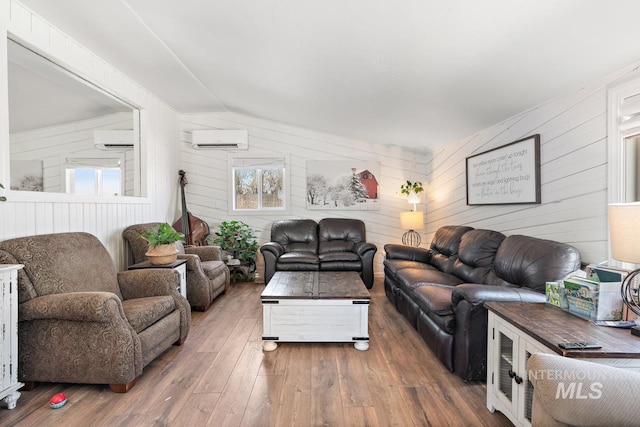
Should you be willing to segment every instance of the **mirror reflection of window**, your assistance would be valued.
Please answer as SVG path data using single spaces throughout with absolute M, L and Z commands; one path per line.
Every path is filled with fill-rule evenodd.
M 625 138 L 624 143 L 625 180 L 625 202 L 631 202 L 640 201 L 640 175 L 639 171 L 640 161 L 640 134 L 636 134 Z
M 140 171 L 139 142 L 139 110 L 77 76 L 18 42 L 8 39 L 8 69 L 11 190 L 70 193 L 65 159 L 72 157 L 89 157 L 97 159 L 121 158 L 126 167 L 117 166 L 118 184 L 114 184 L 111 174 L 117 173 L 101 166 L 94 170 L 96 178 L 91 191 L 79 185 L 73 193 L 86 194 L 139 196 Z M 39 179 L 38 186 L 33 183 L 35 178 Z M 35 174 L 26 171 L 38 169 Z M 123 134 L 128 138 L 123 144 Z
M 121 159 L 117 158 L 109 159 L 67 159 L 65 167 L 65 183 L 66 193 L 73 194 L 88 195 L 111 196 L 119 196 L 123 194 L 122 165 Z

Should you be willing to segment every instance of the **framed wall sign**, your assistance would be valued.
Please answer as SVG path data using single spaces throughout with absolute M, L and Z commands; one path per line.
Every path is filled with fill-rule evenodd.
M 522 204 L 541 204 L 540 177 L 540 135 L 536 134 L 525 138 L 466 158 L 466 183 L 467 205 Z

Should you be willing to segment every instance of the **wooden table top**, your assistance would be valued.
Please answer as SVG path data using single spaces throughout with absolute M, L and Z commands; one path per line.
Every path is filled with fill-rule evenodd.
M 560 355 L 567 357 L 580 358 L 640 358 L 640 337 L 633 336 L 628 329 L 599 326 L 559 308 L 545 303 L 493 302 L 486 302 L 485 307 Z M 559 348 L 558 344 L 562 342 L 585 342 L 595 342 L 603 347 L 599 349 L 581 350 L 566 350 Z
M 174 268 L 183 264 L 188 261 L 185 259 L 178 259 L 172 263 L 159 265 L 155 264 L 151 264 L 148 260 L 135 264 L 128 266 L 128 270 L 142 269 L 151 268 Z
M 357 272 L 340 272 L 328 271 L 324 272 L 312 271 L 280 271 L 275 273 L 260 296 L 264 299 L 371 299 L 368 291 Z

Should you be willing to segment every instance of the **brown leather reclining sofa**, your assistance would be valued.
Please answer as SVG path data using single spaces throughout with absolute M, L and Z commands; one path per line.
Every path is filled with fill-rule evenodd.
M 486 380 L 487 324 L 487 312 L 483 305 L 487 301 L 545 302 L 545 282 L 558 280 L 581 267 L 580 253 L 572 245 L 520 235 L 506 236 L 496 231 L 475 229 L 462 226 L 446 226 L 437 230 L 429 249 L 390 244 L 385 245 L 386 258 L 384 262 L 385 292 L 388 298 L 413 326 L 442 363 L 465 380 Z

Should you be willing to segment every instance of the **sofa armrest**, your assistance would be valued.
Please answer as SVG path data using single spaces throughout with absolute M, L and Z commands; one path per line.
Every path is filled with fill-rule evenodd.
M 356 244 L 355 243 L 353 251 L 357 254 L 362 258 L 368 253 L 366 252 L 373 251 L 375 255 L 375 253 L 377 249 L 376 245 L 373 244 L 368 242 L 360 242 Z
M 640 374 L 622 369 L 550 354 L 532 354 L 527 363 L 527 374 L 534 387 L 532 422 L 534 426 L 579 425 L 600 425 L 631 426 L 638 425 L 638 409 L 631 397 L 640 394 Z M 577 397 L 568 392 L 573 386 L 581 387 L 582 395 Z
M 264 244 L 259 248 L 263 256 L 264 262 L 264 275 L 265 285 L 268 284 L 272 277 L 275 273 L 276 265 L 278 259 L 281 255 L 285 253 L 284 247 L 276 242 L 269 242 Z
M 452 294 L 452 301 L 454 308 L 460 301 L 465 300 L 474 305 L 481 305 L 485 302 L 493 301 L 514 302 L 526 302 L 537 303 L 546 301 L 545 295 L 527 288 L 497 286 L 478 284 L 462 284 L 455 287 Z
M 488 315 L 483 303 L 491 301 L 542 302 L 546 300 L 545 295 L 525 288 L 496 286 L 479 284 L 462 284 L 455 287 L 452 293 L 452 303 L 455 320 L 454 361 L 454 371 L 465 380 L 486 380 Z
M 67 293 L 45 295 L 31 299 L 19 305 L 19 321 L 43 320 L 57 320 L 112 323 L 115 318 L 125 318 L 121 302 L 116 294 L 108 292 L 73 292 Z
M 201 259 L 198 255 L 194 254 L 178 254 L 177 257 L 179 259 L 184 259 L 187 261 L 186 266 L 188 271 L 194 271 L 199 273 L 204 274 L 201 263 Z
M 191 254 L 198 255 L 201 261 L 222 261 L 222 250 L 220 246 L 191 246 L 189 247 L 185 247 L 185 254 Z
M 263 244 L 260 248 L 261 253 L 262 251 L 263 256 L 267 256 L 267 254 L 273 255 L 272 256 L 276 259 L 286 252 L 285 251 L 282 245 L 276 242 L 270 242 Z
M 166 295 L 179 296 L 177 289 L 180 283 L 180 277 L 178 272 L 172 269 L 159 269 L 150 268 L 148 269 L 142 269 L 122 271 L 118 273 L 118 282 L 124 300 L 156 296 L 161 296 Z
M 428 264 L 431 258 L 431 250 L 420 247 L 414 247 L 396 244 L 386 244 L 384 248 L 386 255 L 386 259 L 398 259 L 422 262 Z

